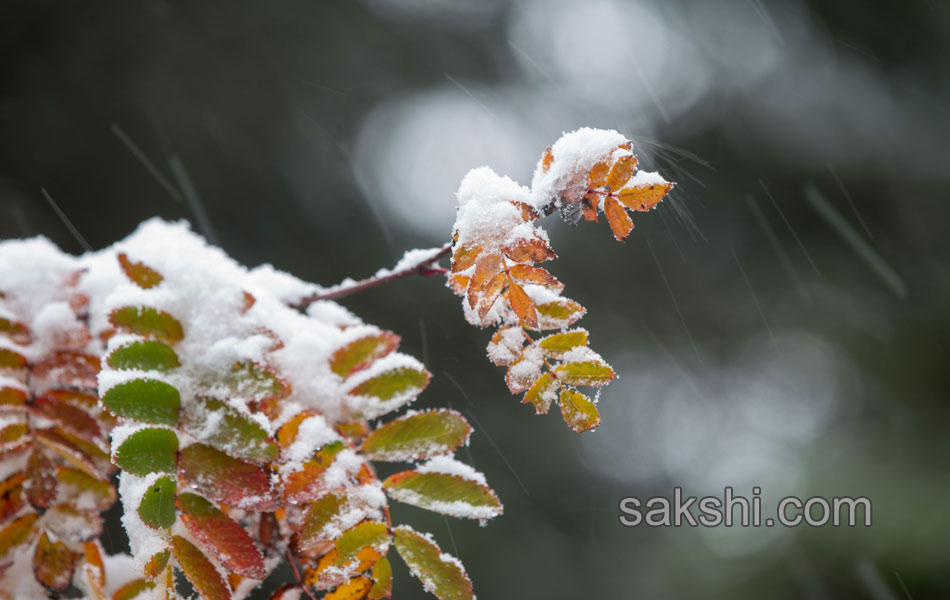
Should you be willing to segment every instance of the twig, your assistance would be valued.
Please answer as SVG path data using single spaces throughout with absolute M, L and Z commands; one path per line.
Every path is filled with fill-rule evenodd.
M 437 274 L 446 273 L 447 270 L 432 265 L 451 253 L 452 242 L 444 244 L 436 254 L 412 266 L 392 272 L 382 276 L 375 276 L 351 283 L 340 283 L 325 290 L 305 297 L 290 306 L 302 310 L 306 309 L 311 303 L 321 300 L 337 299 L 387 284 L 394 281 L 413 275 L 422 275 L 426 276 Z

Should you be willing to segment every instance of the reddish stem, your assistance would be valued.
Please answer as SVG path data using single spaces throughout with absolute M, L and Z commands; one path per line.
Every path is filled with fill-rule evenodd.
M 432 265 L 451 253 L 452 242 L 445 244 L 436 254 L 412 267 L 400 270 L 381 277 L 370 277 L 350 285 L 339 284 L 330 288 L 326 291 L 307 296 L 292 305 L 295 309 L 305 310 L 311 303 L 321 300 L 335 299 L 355 294 L 370 289 L 381 286 L 412 275 L 430 276 L 434 274 L 447 274 L 449 270 Z

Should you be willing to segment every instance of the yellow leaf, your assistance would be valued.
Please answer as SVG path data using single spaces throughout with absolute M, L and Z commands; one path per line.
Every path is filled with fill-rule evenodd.
M 632 175 L 636 167 L 637 161 L 632 155 L 621 156 L 613 165 L 607 177 L 606 184 L 612 190 L 617 190 L 625 185 Z
M 524 398 L 522 402 L 534 405 L 537 414 L 546 414 L 549 410 L 552 402 L 556 394 L 558 383 L 554 376 L 550 373 L 544 373 L 538 378 L 525 394 Z
M 674 183 L 665 183 L 660 184 L 623 188 L 619 193 L 619 200 L 628 208 L 643 212 L 649 211 L 655 207 L 675 185 Z
M 560 395 L 560 402 L 562 417 L 575 433 L 580 433 L 597 427 L 600 422 L 600 416 L 593 402 L 584 395 L 573 390 L 563 389 Z

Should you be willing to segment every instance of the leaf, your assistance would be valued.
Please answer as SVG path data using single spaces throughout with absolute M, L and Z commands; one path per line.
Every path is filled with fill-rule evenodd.
M 555 370 L 556 377 L 564 384 L 578 386 L 600 386 L 605 385 L 615 378 L 616 374 L 610 366 L 600 361 L 568 362 L 560 365 Z
M 25 472 L 27 479 L 25 489 L 28 501 L 35 507 L 42 509 L 48 509 L 54 502 L 57 494 L 56 485 L 56 479 L 53 472 L 54 468 L 51 460 L 39 448 L 35 447 L 28 458 Z
M 390 498 L 425 509 L 457 517 L 484 519 L 495 517 L 503 512 L 502 505 L 493 491 L 481 483 L 456 475 L 435 472 L 421 473 L 417 471 L 404 471 L 391 476 L 382 483 Z
M 368 396 L 376 398 L 382 401 L 387 401 L 398 395 L 409 394 L 416 395 L 428 385 L 431 375 L 427 370 L 408 367 L 399 367 L 382 373 L 364 381 L 347 393 L 352 396 Z
M 183 430 L 203 442 L 233 457 L 261 465 L 271 462 L 277 457 L 278 447 L 268 434 L 259 424 L 220 400 L 213 398 L 197 396 L 185 406 L 181 416 Z M 215 423 L 213 427 L 207 426 L 211 422 Z
M 278 377 L 274 371 L 268 367 L 248 361 L 235 363 L 228 378 L 228 383 L 231 387 L 235 396 L 258 401 L 263 401 L 273 399 L 280 399 L 289 396 L 291 391 L 289 383 Z
M 56 429 L 43 429 L 34 432 L 35 440 L 39 442 L 45 447 L 53 451 L 73 466 L 77 467 L 93 477 L 98 477 L 100 473 L 100 468 L 84 448 L 78 447 L 76 438 L 70 438 L 63 432 Z M 93 446 L 92 450 L 96 452 L 102 452 Z
M 587 186 L 590 188 L 599 188 L 606 185 L 608 175 L 610 168 L 606 161 L 599 161 L 592 166 L 587 178 Z
M 349 580 L 341 584 L 334 590 L 324 596 L 323 600 L 360 600 L 366 596 L 372 584 L 370 579 L 364 576 L 360 576 Z
M 616 198 L 610 196 L 605 199 L 604 210 L 606 216 L 612 232 L 617 241 L 624 241 L 635 226 L 624 208 Z
M 456 273 L 463 271 L 471 267 L 476 261 L 483 249 L 481 246 L 469 245 L 457 249 L 453 249 L 453 254 L 451 262 L 451 272 Z
M 144 523 L 150 527 L 157 529 L 170 527 L 176 521 L 175 501 L 176 485 L 175 480 L 166 476 L 157 479 L 144 494 L 138 508 L 138 513 Z
M 340 515 L 347 503 L 346 497 L 333 493 L 329 493 L 320 497 L 312 504 L 305 517 L 303 523 L 297 533 L 296 546 L 299 552 L 305 554 L 313 554 L 327 542 L 329 538 L 324 533 L 326 526 L 334 521 L 336 517 Z
M 31 542 L 36 532 L 35 525 L 39 515 L 34 512 L 28 512 L 5 525 L 0 531 L 0 560 L 5 559 L 13 548 Z
M 149 423 L 168 425 L 173 427 L 178 425 L 178 412 L 181 402 L 178 390 L 170 384 L 154 379 L 136 379 L 115 386 L 108 390 L 102 397 L 102 403 L 111 411 L 119 416 Z
M 598 209 L 600 205 L 600 196 L 596 193 L 591 192 L 584 195 L 580 203 L 583 218 L 589 222 L 598 222 Z
M 0 483 L 0 523 L 4 522 L 9 518 L 19 512 L 26 504 L 23 497 L 24 493 L 23 483 L 25 479 L 25 473 L 22 471 L 16 471 Z
M 520 210 L 523 221 L 530 222 L 538 219 L 540 215 L 535 208 L 525 202 L 512 201 L 509 203 L 511 204 Z
M 247 510 L 264 511 L 272 511 L 279 507 L 270 483 L 268 474 L 257 467 L 231 457 L 209 446 L 200 443 L 196 443 L 186 447 L 180 451 L 178 465 L 179 477 L 184 483 L 212 500 Z
M 105 599 L 105 568 L 102 557 L 103 552 L 100 545 L 97 541 L 92 541 L 83 543 L 83 554 L 84 561 L 82 565 L 82 569 L 86 579 L 92 589 L 92 598 Z
M 236 522 L 205 498 L 191 493 L 183 493 L 178 496 L 177 505 L 182 512 L 181 520 L 197 541 L 208 549 L 213 550 L 212 554 L 227 568 L 237 574 L 252 579 L 263 580 L 267 574 L 262 557 L 250 535 Z
M 7 348 L 0 347 L 0 369 L 6 368 L 9 369 L 18 369 L 26 367 L 27 363 L 26 357 L 19 353 Z
M 381 426 L 367 436 L 360 447 L 362 452 L 369 460 L 384 461 L 401 461 L 416 460 L 453 451 L 467 440 L 472 428 L 461 415 L 453 410 L 442 409 L 422 412 L 400 417 Z
M 483 291 L 483 295 L 478 299 L 477 312 L 479 319 L 483 321 L 501 293 L 507 280 L 507 275 L 503 272 L 499 272 L 490 280 Z
M 525 392 L 541 374 L 541 370 L 544 365 L 542 353 L 538 349 L 533 341 L 529 346 L 523 349 L 517 359 L 510 364 L 505 375 L 505 380 L 510 392 L 514 394 Z
M 231 599 L 231 593 L 225 582 L 213 565 L 198 548 L 184 538 L 178 535 L 174 535 L 171 540 L 173 553 L 188 580 L 204 600 L 227 600 Z
M 510 267 L 508 272 L 511 277 L 522 284 L 532 284 L 539 285 L 554 291 L 559 292 L 565 287 L 560 281 L 549 272 L 542 268 L 529 265 L 518 264 Z
M 170 550 L 166 549 L 156 553 L 147 561 L 143 569 L 144 573 L 148 579 L 156 579 L 166 567 L 170 556 Z
M 371 547 L 381 552 L 387 547 L 391 539 L 385 523 L 374 521 L 364 521 L 345 531 L 336 541 L 335 548 L 338 554 L 336 564 L 341 565 L 350 561 L 366 547 Z
M 127 370 L 139 370 L 146 371 L 153 370 L 166 372 L 181 365 L 174 350 L 166 344 L 158 341 L 145 340 L 147 341 L 137 341 L 120 347 L 111 352 L 105 362 L 114 369 Z
M 69 504 L 57 504 L 49 509 L 44 515 L 44 528 L 62 540 L 73 542 L 83 542 L 97 538 L 102 534 L 103 524 L 98 511 L 87 509 L 81 509 Z
M 381 557 L 381 553 L 370 545 L 361 549 L 351 561 L 345 563 L 341 563 L 338 552 L 335 547 L 318 559 L 316 568 L 308 568 L 305 572 L 304 581 L 306 585 L 321 590 L 330 589 L 343 583 L 349 578 L 356 574 L 361 573 L 371 568 Z
M 91 503 L 94 508 L 99 511 L 105 511 L 115 503 L 117 496 L 115 489 L 109 482 L 91 476 L 83 470 L 67 466 L 61 466 L 56 468 L 56 478 L 59 482 L 57 501 L 74 501 L 81 497 L 85 503 Z
M 342 377 L 346 377 L 357 371 L 366 367 L 395 350 L 400 341 L 400 337 L 390 332 L 381 332 L 381 333 L 360 338 L 336 350 L 330 359 L 330 369 L 336 374 Z
M 88 440 L 100 440 L 103 435 L 98 421 L 84 409 L 80 408 L 56 395 L 45 394 L 34 399 L 33 406 L 35 414 L 38 414 Z
M 471 582 L 457 559 L 446 554 L 431 540 L 406 526 L 400 526 L 393 530 L 394 544 L 398 552 L 414 576 L 421 581 L 425 589 L 441 600 L 475 600 Z
M 135 579 L 117 589 L 112 597 L 112 600 L 134 600 L 142 593 L 155 587 L 154 583 L 141 578 Z
M 48 355 L 42 360 L 34 365 L 32 375 L 39 380 L 45 380 L 57 386 L 64 386 L 93 389 L 97 388 L 97 376 L 100 369 L 100 361 L 98 357 L 93 355 L 69 351 L 58 351 Z
M 529 238 L 520 238 L 515 242 L 504 247 L 502 251 L 505 256 L 515 262 L 520 263 L 537 263 L 552 259 L 557 258 L 557 254 L 553 250 L 548 242 L 536 236 Z
M 508 299 L 512 308 L 523 324 L 527 327 L 534 329 L 538 329 L 538 319 L 536 310 L 534 304 L 523 288 L 509 277 Z
M 537 343 L 545 352 L 548 357 L 559 358 L 565 353 L 577 347 L 588 345 L 588 332 L 584 329 L 578 329 L 576 330 L 550 335 L 540 339 Z
M 578 303 L 572 300 L 565 298 L 561 298 L 547 303 L 536 305 L 538 316 L 540 330 L 561 329 L 568 327 L 577 321 L 586 313 L 586 309 Z
M 0 387 L 0 410 L 7 408 L 16 408 L 24 406 L 26 403 L 26 392 L 22 389 L 18 387 L 8 386 Z
M 119 264 L 127 277 L 135 284 L 144 289 L 148 289 L 157 285 L 164 279 L 163 276 L 153 269 L 141 262 L 132 262 L 124 252 L 120 252 L 117 256 Z
M 45 531 L 40 538 L 33 556 L 33 572 L 38 582 L 51 591 L 58 592 L 64 591 L 71 583 L 75 566 L 76 558 L 66 545 L 60 541 L 53 542 Z
M 30 330 L 22 323 L 5 318 L 0 318 L 0 335 L 6 337 L 17 344 L 23 345 L 27 345 L 31 342 Z
M 632 175 L 636 167 L 637 163 L 636 158 L 631 155 L 627 155 L 619 158 L 611 167 L 605 183 L 612 190 L 618 190 L 625 185 Z
M 184 336 L 180 322 L 166 312 L 150 307 L 143 307 L 127 306 L 112 311 L 109 316 L 109 321 L 116 327 L 136 334 L 170 343 L 180 341 Z
M 548 146 L 545 150 L 541 161 L 542 171 L 543 173 L 547 173 L 549 171 L 554 159 L 551 146 Z
M 632 186 L 620 190 L 618 197 L 621 203 L 630 209 L 645 212 L 654 208 L 676 184 L 667 182 L 666 183 L 641 186 Z
M 118 466 L 124 470 L 136 475 L 143 476 L 153 472 L 175 473 L 176 461 L 179 443 L 177 434 L 173 431 L 161 428 L 146 428 L 135 432 L 125 439 L 117 450 L 115 459 Z
M 573 390 L 563 389 L 560 395 L 560 402 L 562 417 L 575 433 L 580 433 L 595 428 L 600 424 L 600 416 L 593 402 L 583 394 Z
M 482 254 L 475 263 L 475 270 L 468 287 L 467 298 L 470 308 L 476 308 L 484 296 L 485 298 L 493 281 L 498 274 L 502 272 L 502 257 L 499 253 Z
M 549 410 L 558 388 L 558 382 L 551 373 L 544 373 L 537 379 L 527 391 L 522 402 L 534 405 L 537 414 L 546 414 Z
M 335 441 L 323 447 L 311 458 L 302 464 L 302 469 L 288 474 L 285 480 L 284 491 L 285 501 L 292 503 L 299 503 L 311 500 L 326 492 L 326 485 L 322 476 L 330 467 L 338 454 L 346 448 L 345 444 L 340 441 Z
M 391 566 L 389 562 L 385 557 L 381 557 L 374 566 L 372 572 L 373 585 L 367 597 L 370 600 L 381 600 L 385 598 L 390 598 L 392 594 L 392 575 Z
M 492 363 L 497 366 L 505 366 L 510 365 L 512 361 L 516 360 L 520 354 L 526 340 L 524 331 L 520 324 L 516 325 L 508 325 L 499 328 L 492 337 L 486 350 L 489 358 Z
M 0 453 L 5 453 L 27 444 L 31 441 L 31 437 L 28 435 L 29 431 L 28 425 L 24 422 L 13 423 L 0 429 Z

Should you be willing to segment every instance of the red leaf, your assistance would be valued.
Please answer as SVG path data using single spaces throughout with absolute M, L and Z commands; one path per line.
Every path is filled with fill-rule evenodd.
M 142 288 L 147 289 L 159 284 L 163 280 L 163 276 L 156 271 L 141 262 L 131 262 L 125 252 L 120 252 L 117 257 L 120 265 L 125 274 L 135 284 Z
M 62 541 L 52 542 L 46 532 L 43 532 L 35 550 L 33 560 L 33 569 L 36 579 L 47 589 L 58 592 L 64 591 L 71 583 L 75 566 L 76 558 L 66 545 Z
M 259 511 L 274 511 L 280 506 L 270 485 L 268 474 L 259 468 L 229 456 L 204 444 L 196 443 L 181 450 L 178 463 L 179 477 L 186 485 L 191 485 L 199 492 L 210 499 L 243 509 Z
M 236 522 L 207 500 L 194 494 L 183 493 L 178 496 L 176 503 L 181 511 L 180 518 L 197 541 L 210 550 L 217 559 L 230 570 L 242 576 L 260 580 L 267 576 L 262 557 L 250 535 Z

